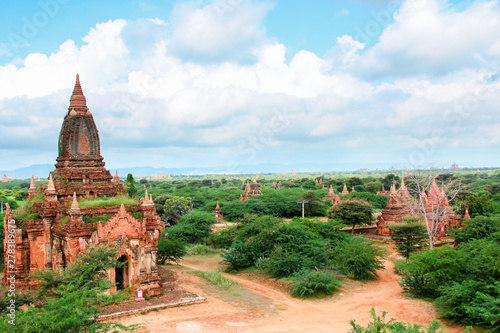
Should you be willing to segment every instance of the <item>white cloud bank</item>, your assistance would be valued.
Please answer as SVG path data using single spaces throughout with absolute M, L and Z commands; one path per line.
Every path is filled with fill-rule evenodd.
M 485 153 L 496 149 L 497 135 L 492 133 L 500 124 L 497 112 L 499 103 L 498 62 L 500 55 L 500 35 L 490 32 L 500 30 L 500 9 L 496 1 L 479 1 L 459 12 L 445 2 L 436 0 L 413 0 L 404 2 L 394 17 L 394 22 L 386 27 L 375 46 L 365 50 L 365 44 L 348 35 L 337 37 L 337 43 L 325 58 L 304 50 L 296 53 L 288 63 L 285 59 L 286 46 L 268 37 L 262 22 L 271 5 L 246 1 L 222 10 L 218 1 L 202 7 L 183 5 L 175 10 L 173 22 L 156 19 L 131 21 L 117 20 L 97 24 L 82 40 L 86 43 L 79 48 L 69 39 L 50 55 L 30 54 L 20 68 L 14 65 L 0 66 L 0 142 L 1 168 L 7 169 L 38 163 L 51 163 L 55 158 L 58 134 L 74 82 L 74 74 L 79 71 L 84 92 L 100 130 L 104 157 L 112 166 L 139 165 L 173 166 L 242 164 L 261 162 L 293 163 L 303 162 L 299 152 L 307 150 L 307 156 L 320 163 L 346 161 L 419 163 L 424 164 L 438 161 L 476 161 L 480 164 L 491 164 Z M 47 161 L 34 161 L 21 152 L 26 148 L 48 151 Z M 471 147 L 482 159 L 460 153 Z M 431 136 L 434 149 L 424 148 Z M 10 158 L 15 148 L 17 160 Z

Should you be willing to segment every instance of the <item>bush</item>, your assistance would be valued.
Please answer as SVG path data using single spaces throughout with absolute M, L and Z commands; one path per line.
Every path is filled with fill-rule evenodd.
M 222 250 L 221 258 L 223 258 L 222 262 L 228 265 L 227 271 L 235 270 L 252 266 L 255 261 L 255 257 L 253 253 L 251 244 L 236 240 L 228 250 Z
M 463 274 L 462 270 L 465 263 L 465 259 L 461 252 L 457 251 L 447 246 L 422 253 L 414 255 L 412 259 L 406 267 L 406 273 L 400 282 L 404 291 L 411 296 L 436 298 L 440 296 L 439 287 L 450 284 L 455 279 L 459 279 Z
M 167 262 L 178 262 L 181 258 L 185 256 L 187 252 L 186 247 L 187 246 L 186 242 L 181 239 L 168 239 L 163 231 L 159 239 L 158 244 L 158 249 L 156 259 L 157 259 L 157 263 L 161 264 L 165 264 Z
M 373 243 L 361 237 L 357 236 L 343 243 L 334 250 L 334 256 L 333 260 L 336 268 L 348 277 L 357 280 L 363 281 L 378 278 L 377 270 L 385 268 L 381 260 L 385 255 L 384 251 L 380 248 L 375 246 Z
M 319 271 L 309 271 L 305 270 L 307 271 L 302 271 L 295 275 L 292 279 L 294 283 L 291 292 L 291 296 L 309 297 L 319 295 L 330 295 L 337 291 L 343 285 L 333 277 L 329 274 Z
M 212 226 L 216 221 L 213 215 L 209 213 L 197 212 L 183 216 L 177 224 L 171 227 L 167 228 L 168 237 L 172 239 L 182 239 L 187 242 L 192 244 L 195 243 L 200 243 L 201 241 L 209 236 Z
M 375 307 L 370 310 L 372 321 L 365 327 L 356 324 L 354 319 L 350 321 L 350 324 L 353 328 L 347 332 L 350 333 L 418 333 L 445 333 L 445 329 L 441 329 L 441 325 L 438 321 L 434 320 L 430 323 L 429 327 L 417 324 L 397 322 L 395 319 L 390 319 L 387 323 L 385 318 L 388 312 L 383 312 L 381 317 L 376 315 Z
M 204 255 L 212 253 L 218 253 L 218 251 L 210 248 L 208 246 L 201 244 L 196 244 L 189 246 L 187 249 L 187 255 L 193 256 L 194 255 Z
M 454 236 L 456 243 L 463 243 L 468 242 L 475 239 L 490 238 L 496 233 L 500 232 L 500 217 L 488 217 L 480 216 L 472 219 L 466 222 L 466 224 L 463 228 L 456 231 Z
M 227 228 L 221 229 L 211 234 L 210 235 L 206 242 L 210 246 L 222 249 L 226 249 L 229 248 L 236 237 L 236 232 L 237 228 L 236 226 L 232 226 Z

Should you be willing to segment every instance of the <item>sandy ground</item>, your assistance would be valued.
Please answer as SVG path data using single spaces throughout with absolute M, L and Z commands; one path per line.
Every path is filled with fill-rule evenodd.
M 432 304 L 424 301 L 407 298 L 401 294 L 401 288 L 397 282 L 400 278 L 393 272 L 393 262 L 385 261 L 385 270 L 379 271 L 380 280 L 364 283 L 348 280 L 343 281 L 344 288 L 332 297 L 322 299 L 304 300 L 291 297 L 280 283 L 267 280 L 253 274 L 225 274 L 242 286 L 228 291 L 219 289 L 193 274 L 193 270 L 220 270 L 219 259 L 215 257 L 192 257 L 182 261 L 179 267 L 175 267 L 180 286 L 188 291 L 208 298 L 206 303 L 151 312 L 144 315 L 122 318 L 120 322 L 127 325 L 139 323 L 145 325 L 138 332 L 244 332 L 252 333 L 263 332 L 346 332 L 350 329 L 349 320 L 355 318 L 357 323 L 366 325 L 370 320 L 369 310 L 375 306 L 377 313 L 384 311 L 388 312 L 387 318 L 394 318 L 405 322 L 409 321 L 427 325 L 437 314 Z M 447 328 L 450 333 L 462 333 L 464 329 L 457 326 Z

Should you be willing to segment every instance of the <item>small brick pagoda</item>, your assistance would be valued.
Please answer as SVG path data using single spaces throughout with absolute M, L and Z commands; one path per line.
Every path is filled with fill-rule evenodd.
M 255 178 L 251 186 L 247 180 L 247 185 L 246 183 L 244 194 L 240 195 L 239 201 L 244 201 L 248 199 L 253 196 L 262 195 L 262 193 L 259 189 L 256 179 Z
M 122 268 L 111 268 L 108 273 L 110 280 L 120 289 L 134 286 L 142 288 L 148 296 L 156 295 L 161 293 L 160 279 L 156 262 L 156 253 L 160 230 L 164 229 L 164 224 L 157 215 L 153 201 L 147 194 L 135 204 L 122 205 L 114 203 L 110 206 L 92 205 L 92 199 L 97 197 L 101 200 L 111 199 L 126 200 L 124 196 L 125 190 L 116 173 L 114 178 L 104 166 L 103 158 L 100 154 L 100 142 L 98 132 L 92 115 L 87 107 L 77 74 L 76 82 L 68 110 L 63 122 L 59 140 L 59 155 L 56 160 L 56 168 L 50 175 L 47 187 L 37 187 L 32 176 L 26 207 L 31 207 L 27 221 L 16 221 L 11 208 L 7 207 L 4 223 L 4 235 L 15 234 L 13 239 L 5 237 L 4 244 L 4 254 L 14 253 L 16 263 L 13 267 L 6 265 L 4 271 L 4 282 L 14 271 L 17 288 L 24 289 L 37 284 L 37 281 L 26 279 L 30 273 L 42 269 L 54 269 L 63 268 L 72 263 L 78 255 L 84 255 L 89 246 L 100 244 L 112 244 L 120 249 L 117 261 L 126 262 Z M 86 199 L 86 205 L 81 207 L 78 203 Z
M 339 196 L 334 192 L 333 187 L 331 184 L 330 187 L 329 191 L 323 198 L 323 200 L 331 200 L 333 204 L 338 204 L 341 200 L 340 196 Z

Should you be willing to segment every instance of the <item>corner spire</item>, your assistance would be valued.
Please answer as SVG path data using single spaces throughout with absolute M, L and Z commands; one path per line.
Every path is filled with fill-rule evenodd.
M 88 110 L 88 108 L 86 104 L 86 99 L 84 95 L 81 87 L 79 78 L 79 74 L 76 75 L 76 80 L 74 88 L 73 93 L 70 99 L 70 105 L 68 109 L 70 112 L 73 110 L 77 112 L 77 114 L 86 114 Z
M 46 191 L 50 193 L 55 193 L 55 187 L 53 181 L 52 174 L 50 174 L 49 177 L 49 181 Z
M 79 205 L 77 199 L 76 192 L 74 192 L 73 196 L 73 200 L 71 205 L 71 209 L 72 211 L 76 211 L 78 210 L 79 212 Z

